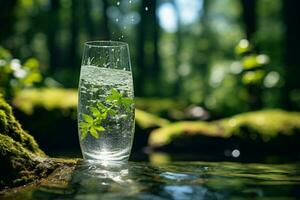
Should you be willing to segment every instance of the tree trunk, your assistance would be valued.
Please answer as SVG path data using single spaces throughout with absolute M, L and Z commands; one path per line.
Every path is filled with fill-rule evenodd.
M 83 1 L 84 11 L 84 23 L 86 32 L 89 40 L 94 39 L 96 34 L 95 33 L 95 26 L 91 13 L 91 8 L 92 4 L 91 0 L 85 0 Z
M 57 33 L 59 29 L 60 25 L 59 15 L 60 5 L 60 1 L 58 0 L 51 0 L 50 2 L 51 8 L 49 12 L 50 21 L 47 32 L 48 37 L 47 39 L 47 43 L 49 50 L 49 59 L 50 71 L 55 72 L 57 68 L 61 65 L 60 59 L 61 53 L 60 54 L 60 49 L 57 44 Z
M 138 96 L 142 96 L 144 93 L 144 84 L 146 73 L 145 54 L 145 49 L 144 51 L 145 43 L 145 39 L 147 16 L 145 10 L 145 6 L 147 6 L 147 4 L 146 0 L 142 0 L 142 2 L 140 8 L 140 13 L 141 19 L 139 25 L 138 32 L 139 30 L 138 37 L 138 51 L 137 56 L 138 54 L 137 62 L 138 66 L 137 69 L 136 88 L 135 87 L 136 95 Z
M 300 35 L 300 28 L 299 24 L 300 12 L 299 13 L 300 6 L 300 2 L 292 0 L 283 0 L 283 10 L 285 25 L 285 55 L 284 53 L 286 66 L 285 71 L 285 83 L 283 91 L 283 104 L 286 109 L 296 109 L 296 104 L 290 100 L 290 95 L 293 90 L 298 90 L 299 92 L 300 86 L 299 76 L 300 74 L 300 61 L 299 57 Z
M 243 12 L 242 17 L 243 19 L 246 32 L 246 36 L 248 40 L 251 40 L 253 36 L 253 35 L 256 31 L 256 0 L 241 0 L 241 3 L 243 8 Z
M 79 66 L 80 65 L 80 61 L 77 59 L 79 58 L 78 51 L 79 30 L 80 26 L 80 17 L 78 8 L 79 2 L 79 0 L 72 0 L 71 13 L 71 32 L 70 51 L 70 58 L 69 56 L 70 62 L 70 66 L 67 67 L 71 68 L 75 68 L 75 66 Z
M 242 5 L 243 9 L 243 13 L 242 15 L 246 33 L 246 36 L 249 41 L 251 41 L 257 29 L 256 14 L 256 0 L 241 0 Z M 252 87 L 254 86 L 248 86 L 247 89 L 249 96 L 248 102 L 250 110 L 258 110 L 262 108 L 263 101 L 262 100 L 262 89 L 258 86 Z
M 103 3 L 102 6 L 102 15 L 103 25 L 101 33 L 101 35 L 104 40 L 108 40 L 110 39 L 110 35 L 109 26 L 108 24 L 109 20 L 106 12 L 107 12 L 109 5 L 108 1 L 107 0 L 103 0 L 102 3 Z
M 202 34 L 194 37 L 195 42 L 193 47 L 196 51 L 193 51 L 193 59 L 192 64 L 196 67 L 193 71 L 194 75 L 198 75 L 201 79 L 201 83 L 199 83 L 203 96 L 203 102 L 205 96 L 208 96 L 210 90 L 209 79 L 209 62 L 210 62 L 212 58 L 210 57 L 211 53 L 212 52 L 216 51 L 216 46 L 217 46 L 214 33 L 211 31 L 210 24 L 209 14 L 210 12 L 212 1 L 208 0 L 204 0 L 203 3 L 202 11 L 202 15 L 198 23 L 202 24 L 203 30 Z M 200 47 L 199 42 L 204 42 L 202 41 L 210 43 L 209 44 L 206 48 Z M 202 55 L 199 59 L 199 54 Z
M 158 88 L 160 85 L 160 74 L 159 51 L 159 28 L 157 16 L 156 17 L 157 0 L 149 1 L 143 0 L 140 7 L 141 19 L 139 26 L 138 53 L 138 64 L 139 66 L 137 84 L 138 84 L 137 91 L 137 95 L 159 95 L 160 93 Z M 145 83 L 151 83 L 147 88 L 147 92 L 144 91 L 145 87 Z M 147 6 L 148 10 L 145 9 Z
M 181 89 L 182 82 L 182 78 L 180 74 L 179 75 L 179 70 L 181 63 L 182 42 L 182 34 L 181 23 L 180 12 L 177 4 L 175 0 L 173 0 L 172 3 L 176 12 L 177 16 L 177 29 L 178 27 L 176 34 L 177 41 L 175 59 L 175 63 L 177 72 L 177 79 L 174 85 L 174 89 L 173 94 L 175 97 L 179 96 Z
M 153 6 L 148 10 L 150 11 L 153 23 L 153 46 L 154 44 L 153 61 L 151 71 L 152 71 L 151 75 L 153 83 L 155 83 L 155 86 L 153 94 L 157 96 L 159 96 L 161 95 L 160 84 L 161 84 L 160 77 L 160 68 L 159 49 L 159 28 L 158 19 L 156 14 L 157 4 L 158 3 L 157 0 L 153 0 Z
M 17 2 L 17 0 L 11 0 L 7 1 L 3 0 L 5 1 L 0 1 L 0 22 L 1 26 L 0 37 L 0 42 L 3 42 L 4 39 L 12 33 L 15 19 L 15 9 Z M 2 45 L 4 44 L 2 43 L 1 43 Z

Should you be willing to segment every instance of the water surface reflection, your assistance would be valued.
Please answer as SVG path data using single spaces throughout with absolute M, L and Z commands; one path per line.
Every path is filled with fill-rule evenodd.
M 290 164 L 275 165 L 253 164 L 195 162 L 180 162 L 156 165 L 147 163 L 133 162 L 126 163 L 128 164 L 105 165 L 82 163 L 76 166 L 74 170 L 66 171 L 59 175 L 53 177 L 54 181 L 44 183 L 39 186 L 22 191 L 16 194 L 13 199 L 120 199 L 173 199 L 177 200 L 192 199 L 210 199 L 208 200 L 220 199 L 300 199 L 300 164 Z

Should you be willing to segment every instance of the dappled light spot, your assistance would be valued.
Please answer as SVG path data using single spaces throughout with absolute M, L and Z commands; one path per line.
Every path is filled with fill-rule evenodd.
M 271 88 L 276 86 L 280 80 L 280 75 L 279 73 L 275 71 L 272 71 L 268 73 L 265 78 L 263 84 L 264 82 L 264 86 L 268 88 Z
M 236 149 L 232 151 L 232 155 L 234 158 L 238 158 L 240 155 L 240 151 L 237 149 Z
M 174 9 L 171 3 L 164 3 L 159 7 L 158 12 L 160 26 L 168 32 L 173 32 L 177 31 L 177 27 L 178 28 L 176 23 L 177 17 Z

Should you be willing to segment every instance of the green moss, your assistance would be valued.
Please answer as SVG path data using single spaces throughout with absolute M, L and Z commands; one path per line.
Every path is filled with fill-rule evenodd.
M 32 157 L 31 153 L 18 142 L 15 141 L 11 138 L 5 135 L 0 134 L 0 155 L 1 159 L 0 172 L 1 180 L 0 184 L 0 188 L 7 186 L 21 185 L 34 180 L 36 176 L 34 171 L 32 170 L 37 163 L 30 157 Z
M 267 142 L 270 140 L 282 135 L 291 136 L 300 133 L 300 112 L 289 112 L 281 110 L 264 110 L 262 111 L 252 112 L 240 114 L 232 117 L 217 121 L 209 122 L 196 121 L 194 122 L 178 122 L 167 125 L 153 131 L 150 136 L 149 141 L 149 146 L 158 147 L 167 145 L 179 138 L 186 138 L 197 135 L 211 137 L 228 138 L 234 136 L 243 139 L 255 140 L 259 139 Z
M 224 128 L 224 136 L 228 137 L 234 135 L 241 137 L 249 137 L 254 139 L 260 136 L 263 140 L 267 141 L 280 135 L 293 135 L 296 130 L 300 130 L 300 112 L 289 112 L 281 110 L 266 110 L 264 111 L 259 111 L 246 113 L 234 116 L 234 117 L 222 120 L 215 123 Z
M 168 120 L 160 118 L 156 116 L 141 110 L 137 109 L 135 110 L 136 122 L 141 128 L 146 129 L 154 127 L 161 127 L 168 124 L 169 122 Z
M 190 136 L 199 134 L 209 136 L 216 136 L 218 133 L 218 128 L 215 126 L 209 123 L 205 122 L 197 122 L 181 121 L 183 122 L 178 122 L 167 125 L 153 131 L 150 136 L 149 139 L 149 145 L 152 146 L 163 146 L 167 144 L 168 144 L 174 140 L 174 138 L 177 138 L 183 135 Z
M 23 130 L 18 122 L 13 115 L 11 107 L 2 99 L 0 99 L 0 159 L 1 163 L 0 168 L 0 190 L 7 187 L 12 187 L 22 185 L 34 181 L 46 176 L 56 168 L 59 164 L 47 158 L 43 151 L 38 147 L 38 145 L 31 135 L 30 135 Z
M 24 113 L 31 114 L 33 113 L 35 107 L 42 107 L 46 109 L 47 110 L 59 109 L 63 110 L 70 109 L 76 109 L 77 107 L 77 103 L 78 95 L 77 90 L 73 89 L 53 88 L 43 88 L 41 89 L 32 89 L 24 90 L 18 93 L 16 96 L 13 101 L 13 105 L 24 112 Z
M 2 99 L 0 99 L 0 132 L 2 135 L 6 135 L 10 137 L 15 141 L 20 143 L 23 147 L 27 149 L 32 153 L 36 154 L 37 155 L 44 156 L 45 154 L 39 149 L 38 145 L 35 141 L 32 136 L 26 133 L 21 127 L 21 126 L 14 116 L 13 117 L 12 108 Z

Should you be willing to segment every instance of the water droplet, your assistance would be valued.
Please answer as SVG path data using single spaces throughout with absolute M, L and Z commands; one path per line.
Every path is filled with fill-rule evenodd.
M 129 0 L 130 5 L 132 2 L 132 0 Z
M 117 3 L 117 6 L 121 5 L 120 4 L 119 0 Z
M 145 11 L 148 11 L 148 7 L 145 7 Z
M 117 17 L 115 21 L 118 22 L 119 22 L 119 19 Z
M 128 28 L 125 26 L 122 28 L 125 30 Z

